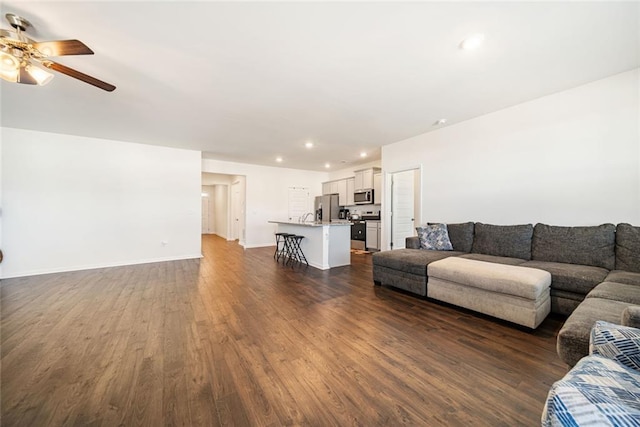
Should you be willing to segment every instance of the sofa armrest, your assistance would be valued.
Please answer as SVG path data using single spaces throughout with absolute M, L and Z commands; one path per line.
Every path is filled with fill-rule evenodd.
M 420 249 L 420 241 L 418 236 L 410 236 L 405 239 L 405 247 L 409 249 Z
M 590 355 L 597 355 L 614 360 L 630 368 L 640 371 L 640 329 L 611 323 L 603 321 L 597 321 L 591 331 L 589 351 Z
M 640 306 L 629 306 L 623 311 L 621 321 L 622 325 L 631 327 L 636 328 L 640 328 Z

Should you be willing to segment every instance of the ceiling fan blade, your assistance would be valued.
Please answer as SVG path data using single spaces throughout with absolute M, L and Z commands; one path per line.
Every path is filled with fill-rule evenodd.
M 34 85 L 38 84 L 37 83 L 37 82 L 26 69 L 26 67 L 24 66 L 20 66 L 19 71 L 18 79 L 18 83 Z
M 34 48 L 35 48 L 43 54 L 47 56 L 81 55 L 94 54 L 94 52 L 82 42 L 74 39 L 75 40 L 63 40 L 39 42 L 33 43 Z
M 92 85 L 109 92 L 113 91 L 116 87 L 110 84 L 88 75 L 58 63 L 50 61 L 43 61 L 42 64 L 48 68 L 49 68 Z

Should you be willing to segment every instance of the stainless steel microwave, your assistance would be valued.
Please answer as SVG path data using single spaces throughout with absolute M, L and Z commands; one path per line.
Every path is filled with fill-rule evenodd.
M 374 193 L 373 195 L 374 190 L 372 189 L 366 189 L 364 190 L 355 191 L 354 194 L 354 203 L 357 204 L 373 204 L 374 202 Z

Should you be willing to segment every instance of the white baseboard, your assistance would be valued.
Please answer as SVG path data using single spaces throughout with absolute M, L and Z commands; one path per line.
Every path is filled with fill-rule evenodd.
M 162 262 L 174 261 L 190 259 L 196 259 L 203 258 L 203 254 L 198 254 L 196 255 L 187 255 L 175 257 L 165 257 L 132 261 L 127 261 L 101 264 L 97 264 L 78 266 L 67 267 L 48 269 L 36 270 L 19 272 L 1 276 L 0 279 L 6 279 L 39 275 L 86 270 L 115 267 Z
M 257 248 L 268 247 L 273 247 L 275 246 L 275 242 L 268 242 L 270 243 L 252 244 L 247 244 L 243 245 L 245 249 Z

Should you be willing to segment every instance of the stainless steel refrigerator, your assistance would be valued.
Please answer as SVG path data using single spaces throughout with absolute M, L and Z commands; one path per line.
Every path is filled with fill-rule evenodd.
M 314 207 L 315 211 L 315 220 L 323 222 L 331 222 L 331 220 L 339 220 L 339 205 L 338 194 L 331 194 L 327 195 L 319 196 L 315 197 L 315 203 Z

